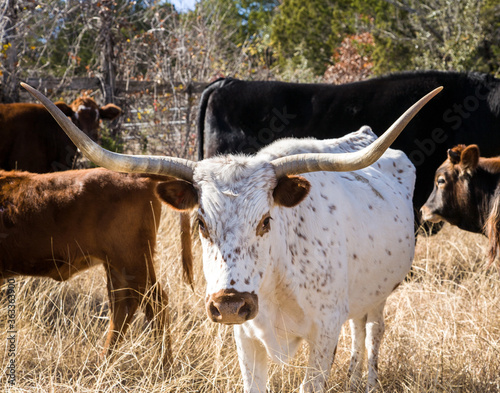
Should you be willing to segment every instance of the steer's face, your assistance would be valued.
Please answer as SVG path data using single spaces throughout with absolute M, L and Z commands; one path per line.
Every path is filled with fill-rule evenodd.
M 309 183 L 303 178 L 297 176 L 284 178 L 278 181 L 273 168 L 269 163 L 246 157 L 230 157 L 215 158 L 203 161 L 197 168 L 194 175 L 194 187 L 197 198 L 197 218 L 203 250 L 203 267 L 207 285 L 206 308 L 209 318 L 216 322 L 228 324 L 239 324 L 256 317 L 258 310 L 258 298 L 259 290 L 268 270 L 272 268 L 272 247 L 278 247 L 276 241 L 279 237 L 279 223 L 274 220 L 280 208 L 294 206 L 304 199 L 309 190 Z M 175 207 L 175 200 L 180 201 L 185 199 L 182 192 L 172 192 L 172 186 L 168 192 L 163 192 L 168 186 L 168 182 L 159 193 L 160 197 Z
M 241 323 L 253 318 L 258 314 L 258 292 L 261 281 L 270 263 L 269 256 L 269 241 L 271 226 L 272 190 L 276 183 L 272 168 L 263 166 L 252 168 L 235 164 L 215 165 L 200 173 L 200 202 L 197 215 L 199 229 L 203 250 L 203 265 L 207 286 L 206 307 L 208 316 L 214 321 L 228 324 Z

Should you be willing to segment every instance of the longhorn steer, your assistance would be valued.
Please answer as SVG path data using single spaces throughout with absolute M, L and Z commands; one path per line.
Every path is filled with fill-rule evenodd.
M 106 273 L 111 315 L 108 334 L 102 355 L 110 355 L 115 344 L 125 333 L 139 304 L 144 304 L 146 316 L 149 320 L 155 319 L 157 331 L 168 330 L 167 296 L 157 281 L 153 264 L 157 230 L 160 222 L 161 203 L 155 194 L 158 181 L 142 175 L 121 174 L 100 168 L 47 174 L 34 174 L 16 171 L 0 171 L 0 278 L 7 278 L 19 275 L 49 277 L 59 281 L 67 280 L 75 274 L 97 264 L 102 264 Z M 167 336 L 164 363 L 170 362 L 170 340 Z
M 94 162 L 116 170 L 129 172 L 160 173 L 176 177 L 180 180 L 158 184 L 158 196 L 178 210 L 197 209 L 203 253 L 203 268 L 207 283 L 206 307 L 208 316 L 215 322 L 234 324 L 236 344 L 246 392 L 263 392 L 266 388 L 268 355 L 274 360 L 287 362 L 304 339 L 310 346 L 309 363 L 301 391 L 323 391 L 333 358 L 342 324 L 350 318 L 354 336 L 350 370 L 354 379 L 360 379 L 365 337 L 368 348 L 369 372 L 367 390 L 376 389 L 378 352 L 384 329 L 383 310 L 386 299 L 410 269 L 414 250 L 412 194 L 415 176 L 413 165 L 402 152 L 387 149 L 411 118 L 439 89 L 428 95 L 406 113 L 379 139 L 367 128 L 338 140 L 321 141 L 307 140 L 283 140 L 254 156 L 223 156 L 196 162 L 170 157 L 129 157 L 108 152 L 95 144 L 59 113 L 54 105 L 36 90 L 24 86 L 42 101 L 83 152 Z
M 16 169 L 39 173 L 43 173 L 71 169 L 76 152 L 76 148 L 69 138 L 64 134 L 58 125 L 42 105 L 30 103 L 15 103 L 11 104 L 0 104 L 0 137 L 3 141 L 0 145 L 0 168 L 7 170 Z M 72 121 L 94 140 L 98 140 L 98 131 L 100 119 L 106 119 L 111 120 L 117 117 L 121 112 L 120 108 L 112 104 L 99 107 L 92 98 L 84 96 L 77 98 L 70 106 L 61 101 L 56 104 Z
M 434 222 L 446 221 L 464 230 L 476 233 L 481 233 L 489 237 L 489 253 L 490 263 L 494 261 L 500 248 L 500 157 L 485 158 L 480 156 L 479 146 L 475 145 L 459 145 L 447 151 L 448 157 L 435 173 L 434 189 L 421 210 L 423 219 Z

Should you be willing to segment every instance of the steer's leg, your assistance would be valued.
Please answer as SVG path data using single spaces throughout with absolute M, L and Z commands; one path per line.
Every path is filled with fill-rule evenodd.
M 306 370 L 306 374 L 300 388 L 300 393 L 317 393 L 324 392 L 326 383 L 333 363 L 342 324 L 342 321 L 345 321 L 345 316 L 339 316 L 338 318 L 322 321 L 320 326 L 316 326 L 314 337 L 309 337 L 307 340 L 309 344 L 309 355 L 308 366 Z
M 103 351 L 101 356 L 111 356 L 116 344 L 125 333 L 134 314 L 138 306 L 138 299 L 137 294 L 130 289 L 127 282 L 126 276 L 119 271 L 109 266 L 106 267 L 107 275 L 107 286 L 111 312 L 109 328 Z
M 367 315 L 360 318 L 350 320 L 351 333 L 352 337 L 351 357 L 348 375 L 351 387 L 352 390 L 356 390 L 362 380 L 362 376 L 364 359 L 365 349 L 366 329 Z
M 373 392 L 377 390 L 378 386 L 378 362 L 379 352 L 385 329 L 383 310 L 386 302 L 384 301 L 369 312 L 367 316 L 366 331 L 367 329 L 366 342 L 366 346 L 368 354 L 368 371 L 367 392 Z
M 267 362 L 267 354 L 265 349 L 259 341 L 248 337 L 244 331 L 243 327 L 237 324 L 234 329 L 235 340 L 237 348 L 239 362 L 244 384 L 244 393 L 266 393 L 268 363 Z

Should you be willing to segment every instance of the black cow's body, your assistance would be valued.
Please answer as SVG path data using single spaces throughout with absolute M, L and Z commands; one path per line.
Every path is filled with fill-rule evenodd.
M 401 73 L 343 85 L 301 84 L 278 82 L 250 82 L 228 78 L 219 80 L 207 87 L 202 97 L 199 118 L 199 146 L 200 158 L 211 156 L 218 153 L 255 152 L 261 147 L 277 139 L 285 137 L 314 137 L 319 139 L 336 138 L 368 124 L 378 136 L 384 132 L 402 112 L 421 97 L 438 86 L 444 86 L 444 90 L 411 121 L 392 147 L 403 150 L 417 167 L 417 180 L 413 206 L 419 210 L 432 189 L 432 177 L 448 148 L 460 143 L 477 143 L 485 155 L 500 155 L 500 80 L 485 74 L 428 71 Z

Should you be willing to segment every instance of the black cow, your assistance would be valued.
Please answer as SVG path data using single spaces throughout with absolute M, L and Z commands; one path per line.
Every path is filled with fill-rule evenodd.
M 429 91 L 439 86 L 444 86 L 443 91 L 412 120 L 392 147 L 404 151 L 417 168 L 417 181 L 413 204 L 418 211 L 432 190 L 432 175 L 441 162 L 448 149 L 458 144 L 476 143 L 486 155 L 500 155 L 500 80 L 486 74 L 430 71 L 419 72 L 406 72 L 343 85 L 303 84 L 277 82 L 245 81 L 229 78 L 219 80 L 208 86 L 202 95 L 199 117 L 199 158 L 211 156 L 217 153 L 255 152 L 262 146 L 282 137 L 314 137 L 319 139 L 336 138 L 368 124 L 378 136 L 408 107 Z

